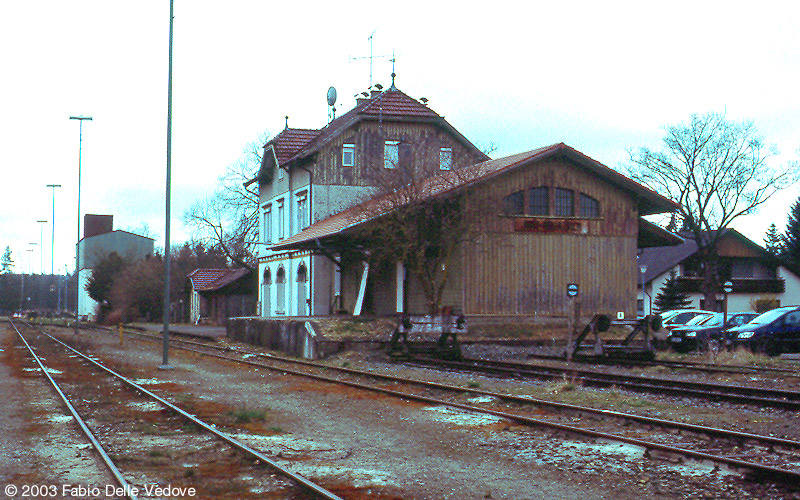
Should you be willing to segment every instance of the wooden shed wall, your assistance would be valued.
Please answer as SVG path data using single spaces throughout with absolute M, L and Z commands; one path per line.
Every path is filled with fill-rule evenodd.
M 636 265 L 638 214 L 635 202 L 629 194 L 597 178 L 579 166 L 565 159 L 552 159 L 522 167 L 482 185 L 472 198 L 476 204 L 486 206 L 485 216 L 477 218 L 476 227 L 477 237 L 464 246 L 464 312 L 468 314 L 530 314 L 559 316 L 567 314 L 571 306 L 566 294 L 567 283 L 578 283 L 583 314 L 624 312 L 629 316 L 635 314 L 636 287 L 638 275 Z M 577 233 L 541 232 L 515 232 L 515 216 L 502 215 L 500 201 L 511 193 L 537 186 L 548 186 L 564 188 L 587 194 L 599 201 L 599 217 L 589 219 L 546 217 L 551 220 L 581 221 L 585 223 L 583 230 Z

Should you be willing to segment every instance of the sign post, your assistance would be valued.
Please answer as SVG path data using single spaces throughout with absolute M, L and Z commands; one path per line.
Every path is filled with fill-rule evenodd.
M 575 283 L 569 283 L 566 288 L 567 297 L 569 298 L 573 305 L 573 309 L 572 314 L 568 313 L 569 317 L 568 326 L 568 333 L 565 357 L 568 362 L 571 361 L 575 348 L 573 344 L 577 327 L 580 305 L 576 298 L 579 292 L 579 286 Z
M 728 306 L 728 294 L 732 293 L 733 287 L 732 281 L 726 281 L 723 286 L 724 298 L 724 302 L 723 331 L 726 327 L 727 322 Z

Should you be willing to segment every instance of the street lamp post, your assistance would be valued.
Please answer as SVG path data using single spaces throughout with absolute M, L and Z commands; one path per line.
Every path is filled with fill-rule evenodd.
M 43 225 L 47 223 L 47 220 L 37 220 L 37 223 L 40 224 L 40 241 L 39 245 L 40 251 L 40 273 L 44 276 L 43 259 Z
M 170 369 L 168 356 L 169 346 L 170 290 L 170 229 L 171 207 L 171 145 L 172 123 L 172 83 L 173 61 L 173 37 L 174 1 L 170 0 L 169 25 L 168 73 L 167 120 L 166 147 L 166 182 L 165 205 L 165 218 L 164 283 L 163 314 L 162 365 L 158 368 Z
M 48 187 L 52 188 L 52 198 L 53 200 L 52 205 L 52 209 L 51 226 L 52 230 L 51 239 L 51 275 L 54 275 L 54 237 L 55 229 L 54 231 L 55 217 L 55 188 L 62 186 L 59 184 L 47 184 L 47 188 Z
M 84 120 L 92 120 L 92 117 L 78 116 L 70 116 L 69 119 L 79 121 L 79 153 L 78 176 L 77 218 L 77 232 L 76 255 L 76 262 L 75 273 L 76 277 L 75 308 L 75 334 L 79 334 L 80 308 L 79 310 L 80 286 L 79 274 L 80 270 L 80 242 L 81 238 L 80 233 L 80 206 L 81 184 L 82 156 L 82 124 Z
M 648 297 L 645 290 L 645 282 L 644 278 L 647 270 L 647 265 L 640 265 L 639 268 L 641 275 L 642 297 L 642 310 L 643 316 L 647 316 L 646 303 L 646 298 Z

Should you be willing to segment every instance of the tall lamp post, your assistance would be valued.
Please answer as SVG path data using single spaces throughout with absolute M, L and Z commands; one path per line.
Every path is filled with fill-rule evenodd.
M 164 281 L 163 318 L 162 365 L 158 368 L 165 369 L 171 369 L 168 358 L 169 342 L 170 273 L 170 231 L 171 197 L 171 142 L 172 120 L 172 83 L 173 61 L 173 36 L 174 2 L 170 0 L 169 24 L 168 75 L 167 124 L 166 143 L 167 147 L 166 156 L 166 182 L 165 205 L 165 220 Z
M 39 245 L 40 251 L 40 273 L 44 276 L 43 257 L 43 225 L 47 223 L 47 220 L 37 220 L 37 223 L 40 224 L 40 241 Z
M 48 184 L 45 186 L 52 188 L 52 198 L 53 200 L 52 205 L 52 209 L 51 226 L 52 230 L 51 239 L 51 275 L 54 275 L 54 237 L 55 231 L 54 227 L 55 223 L 55 188 L 62 186 L 59 184 Z
M 82 124 L 84 120 L 92 120 L 92 117 L 78 116 L 70 116 L 69 120 L 79 120 L 79 153 L 78 176 L 77 217 L 77 232 L 76 255 L 76 265 L 75 269 L 76 279 L 75 306 L 75 334 L 79 334 L 80 308 L 79 310 L 80 286 L 79 274 L 80 268 L 80 242 L 81 238 L 80 233 L 80 206 L 81 184 L 82 154 Z

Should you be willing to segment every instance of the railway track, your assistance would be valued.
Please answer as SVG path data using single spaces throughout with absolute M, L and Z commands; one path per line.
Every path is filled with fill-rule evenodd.
M 519 396 L 400 377 L 260 353 L 252 351 L 172 338 L 172 347 L 250 366 L 381 393 L 409 400 L 497 416 L 520 425 L 547 429 L 560 433 L 608 442 L 623 443 L 641 448 L 647 456 L 667 456 L 707 463 L 750 477 L 769 478 L 782 483 L 795 484 L 800 480 L 800 442 L 791 440 L 676 422 Z M 162 337 L 136 332 L 137 336 L 156 342 Z M 381 380 L 381 385 L 363 382 L 364 378 Z M 336 372 L 336 378 L 322 374 Z
M 12 321 L 12 326 L 26 347 L 39 370 L 45 375 L 114 477 L 119 487 L 114 494 L 134 500 L 138 495 L 197 496 L 203 498 L 264 498 L 264 492 L 275 498 L 312 498 L 330 500 L 342 500 L 339 496 L 306 478 L 293 472 L 206 421 L 159 396 L 152 391 L 112 370 L 91 357 L 41 331 L 27 338 Z M 141 443 L 120 442 L 118 435 L 139 436 Z M 192 481 L 195 471 L 199 472 L 204 481 Z M 135 428 L 145 425 L 143 434 Z M 149 448 L 142 443 L 152 443 L 155 447 Z
M 800 369 L 759 366 L 721 364 L 687 361 L 658 360 L 654 361 L 627 359 L 594 357 L 586 359 L 588 363 L 630 367 L 665 367 L 673 369 L 682 369 L 705 372 L 716 373 L 743 374 L 766 374 L 800 378 Z M 527 358 L 557 361 L 564 362 L 564 356 L 530 353 Z M 580 357 L 574 361 L 582 362 L 584 360 Z
M 412 365 L 458 370 L 510 377 L 554 379 L 570 378 L 588 386 L 617 387 L 642 392 L 671 395 L 708 400 L 715 400 L 795 410 L 800 410 L 800 392 L 795 391 L 745 386 L 741 385 L 675 380 L 656 377 L 626 375 L 568 366 L 559 367 L 512 362 L 496 361 L 481 359 L 467 359 L 460 361 L 452 361 L 428 358 L 417 358 L 404 363 Z

